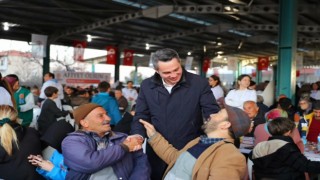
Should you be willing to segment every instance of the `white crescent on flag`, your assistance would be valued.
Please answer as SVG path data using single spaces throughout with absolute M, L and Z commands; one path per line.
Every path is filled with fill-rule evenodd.
M 132 53 L 131 52 L 127 52 L 125 55 L 125 57 L 132 57 Z
M 115 53 L 115 49 L 111 48 L 110 50 L 109 48 L 108 54 L 110 55 L 114 55 Z

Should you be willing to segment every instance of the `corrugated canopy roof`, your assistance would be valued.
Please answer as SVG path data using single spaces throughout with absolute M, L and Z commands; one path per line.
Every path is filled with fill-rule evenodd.
M 92 42 L 88 43 L 88 48 L 103 49 L 108 45 L 115 45 L 121 48 L 129 48 L 140 54 L 148 54 L 157 49 L 167 47 L 176 49 L 183 58 L 190 50 L 194 56 L 200 58 L 205 56 L 211 58 L 217 56 L 217 52 L 221 51 L 225 55 L 237 56 L 241 58 L 255 58 L 259 56 L 273 56 L 277 54 L 279 1 L 275 0 L 201 0 L 194 1 L 186 0 L 69 0 L 0 0 L 0 23 L 8 22 L 11 26 L 8 32 L 1 30 L 0 38 L 27 41 L 31 41 L 31 33 L 48 35 L 51 43 L 70 46 L 74 40 L 86 40 L 88 34 L 92 35 Z M 317 50 L 319 45 L 319 35 L 320 29 L 319 12 L 320 2 L 316 0 L 298 0 L 298 49 L 302 52 L 307 52 L 305 64 L 316 64 L 318 58 L 310 55 L 310 51 Z M 150 49 L 146 51 L 146 43 L 150 44 Z

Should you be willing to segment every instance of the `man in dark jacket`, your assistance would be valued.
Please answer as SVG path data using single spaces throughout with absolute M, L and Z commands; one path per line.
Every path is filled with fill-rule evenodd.
M 204 118 L 208 118 L 212 114 L 217 113 L 220 109 L 214 97 L 206 79 L 194 74 L 187 72 L 181 65 L 181 61 L 177 52 L 171 49 L 163 49 L 156 51 L 152 58 L 152 62 L 156 73 L 151 77 L 142 82 L 138 98 L 136 102 L 136 112 L 133 120 L 131 133 L 146 136 L 144 127 L 139 123 L 139 119 L 147 120 L 154 125 L 155 129 L 163 135 L 173 146 L 179 150 L 183 148 L 188 142 L 197 137 L 202 133 L 201 128 Z M 161 179 L 162 176 L 166 168 L 166 164 L 157 156 L 151 148 L 148 145 L 146 150 L 152 170 L 151 178 L 154 180 Z
M 66 179 L 103 179 L 144 180 L 149 180 L 150 176 L 150 168 L 146 156 L 142 151 L 139 145 L 142 141 L 135 138 L 128 138 L 126 134 L 111 131 L 110 122 L 111 118 L 106 113 L 103 107 L 97 104 L 89 103 L 78 107 L 73 113 L 75 121 L 79 126 L 80 130 L 70 134 L 62 141 L 62 151 L 64 158 L 64 162 L 69 168 Z
M 265 113 L 266 112 L 262 112 L 259 107 L 258 107 L 256 102 L 252 101 L 245 101 L 243 105 L 243 109 L 247 115 L 248 115 L 253 124 L 253 125 L 250 130 L 248 134 L 244 135 L 246 136 L 253 137 L 254 135 L 255 128 L 260 124 L 262 124 L 266 123 L 266 121 L 264 117 Z

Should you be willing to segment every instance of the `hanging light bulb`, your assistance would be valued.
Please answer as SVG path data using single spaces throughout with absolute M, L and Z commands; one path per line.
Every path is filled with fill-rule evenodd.
M 150 48 L 150 46 L 147 42 L 146 44 L 146 50 L 149 50 Z
M 90 34 L 88 34 L 87 37 L 87 42 L 91 42 L 92 40 L 92 38 Z
M 8 31 L 9 29 L 9 23 L 8 22 L 4 22 L 3 25 L 3 29 L 4 31 Z

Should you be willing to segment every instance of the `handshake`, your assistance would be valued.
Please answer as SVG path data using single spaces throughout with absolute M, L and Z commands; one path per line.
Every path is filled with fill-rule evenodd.
M 129 135 L 123 143 L 128 149 L 129 152 L 131 152 L 139 150 L 142 148 L 142 145 L 144 141 L 143 137 L 139 135 L 131 135 L 130 137 Z M 155 129 L 153 125 L 144 120 L 140 119 L 139 121 L 146 129 L 147 135 L 149 138 L 156 134 L 158 132 Z
M 142 145 L 144 141 L 143 137 L 139 135 L 130 135 L 132 136 L 128 136 L 122 143 L 124 146 L 125 144 L 126 149 L 130 152 L 137 151 L 141 149 L 142 147 Z

